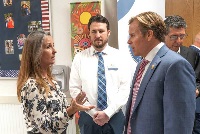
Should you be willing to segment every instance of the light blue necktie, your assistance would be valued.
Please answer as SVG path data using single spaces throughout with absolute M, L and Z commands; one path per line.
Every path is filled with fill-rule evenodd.
M 99 58 L 98 63 L 98 94 L 97 107 L 101 110 L 103 110 L 107 108 L 107 100 L 106 87 L 106 83 L 105 72 L 104 61 L 102 55 L 104 53 L 100 52 L 97 52 L 98 58 Z

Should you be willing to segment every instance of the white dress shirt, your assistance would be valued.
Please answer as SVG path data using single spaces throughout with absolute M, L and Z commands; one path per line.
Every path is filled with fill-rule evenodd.
M 129 94 L 130 90 L 130 69 L 127 63 L 126 59 L 124 59 L 122 54 L 121 54 L 119 50 L 111 47 L 107 44 L 106 48 L 102 51 L 104 54 L 103 56 L 105 69 L 106 83 L 107 101 L 108 107 L 104 110 L 103 110 L 108 116 L 110 118 L 121 109 L 123 105 L 125 105 L 128 99 Z M 93 105 L 97 106 L 98 90 L 97 80 L 98 62 L 98 57 L 95 53 L 97 52 L 92 45 L 91 47 L 79 53 L 75 56 L 72 64 L 69 83 L 69 87 L 70 93 L 74 99 L 81 90 L 85 92 L 88 99 L 88 101 L 83 105 Z M 97 107 L 89 111 L 86 112 L 92 117 L 98 109 L 97 110 Z
M 149 66 L 151 63 L 153 59 L 157 53 L 164 44 L 162 41 L 161 43 L 160 43 L 156 46 L 149 52 L 145 58 L 145 59 L 149 61 L 149 62 L 145 67 L 144 73 L 143 74 L 141 80 L 141 82 L 143 78 L 146 73 L 146 72 L 149 67 Z M 151 69 L 153 66 L 152 64 L 152 66 Z

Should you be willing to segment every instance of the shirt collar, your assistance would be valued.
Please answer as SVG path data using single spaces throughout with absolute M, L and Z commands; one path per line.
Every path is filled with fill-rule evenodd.
M 102 53 L 107 55 L 109 52 L 111 47 L 107 44 L 109 43 L 107 43 L 105 49 L 101 52 L 104 52 Z M 90 53 L 92 56 L 96 54 L 98 51 L 95 50 L 93 46 L 91 46 L 90 49 Z
M 178 53 L 180 54 L 180 46 L 177 52 Z
M 145 58 L 147 60 L 151 62 L 157 53 L 164 44 L 165 43 L 161 42 L 153 48 L 147 55 Z

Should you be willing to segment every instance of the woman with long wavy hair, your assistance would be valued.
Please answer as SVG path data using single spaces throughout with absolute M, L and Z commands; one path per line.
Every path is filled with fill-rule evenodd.
M 29 34 L 25 42 L 23 49 L 20 69 L 18 77 L 17 86 L 17 92 L 18 98 L 22 105 L 26 123 L 27 127 L 28 134 L 41 133 L 66 133 L 66 129 L 68 125 L 68 120 L 72 117 L 75 112 L 79 111 L 88 110 L 94 108 L 94 106 L 85 106 L 81 105 L 86 101 L 86 95 L 83 91 L 75 98 L 77 99 L 72 99 L 70 107 L 68 104 L 65 94 L 61 91 L 59 86 L 52 76 L 51 71 L 51 67 L 55 62 L 55 57 L 56 51 L 54 47 L 54 43 L 51 35 L 47 33 L 43 32 L 36 31 Z

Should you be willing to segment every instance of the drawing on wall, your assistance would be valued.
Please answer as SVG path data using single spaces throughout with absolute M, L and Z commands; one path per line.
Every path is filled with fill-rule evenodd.
M 49 0 L 1 0 L 0 3 L 0 10 L 3 14 L 0 14 L 0 18 L 4 21 L 0 21 L 0 30 L 3 32 L 0 32 L 0 77 L 17 77 L 18 75 L 19 70 L 20 66 L 21 55 L 25 41 L 26 38 L 30 32 L 35 31 L 42 31 L 50 32 L 50 25 Z
M 30 6 L 30 1 L 21 1 L 21 12 L 22 16 L 24 16 L 31 15 Z
M 14 23 L 13 14 L 11 13 L 6 13 L 5 15 L 4 13 L 5 24 L 6 28 L 14 28 Z
M 42 28 L 41 21 L 32 21 L 28 22 L 28 32 L 38 31 L 42 31 L 43 29 Z
M 12 4 L 12 0 L 3 0 L 4 7 L 5 6 L 11 6 Z
M 22 49 L 24 45 L 26 37 L 25 34 L 21 34 L 17 35 L 17 43 L 18 49 Z
M 5 54 L 14 54 L 14 51 L 13 40 L 5 40 Z
M 71 36 L 72 60 L 76 53 L 80 52 L 85 49 L 91 46 L 91 43 L 89 39 L 89 31 L 87 27 L 88 22 L 91 17 L 97 14 L 101 14 L 101 2 L 99 1 L 96 1 L 92 2 L 84 2 L 70 3 L 71 11 Z

